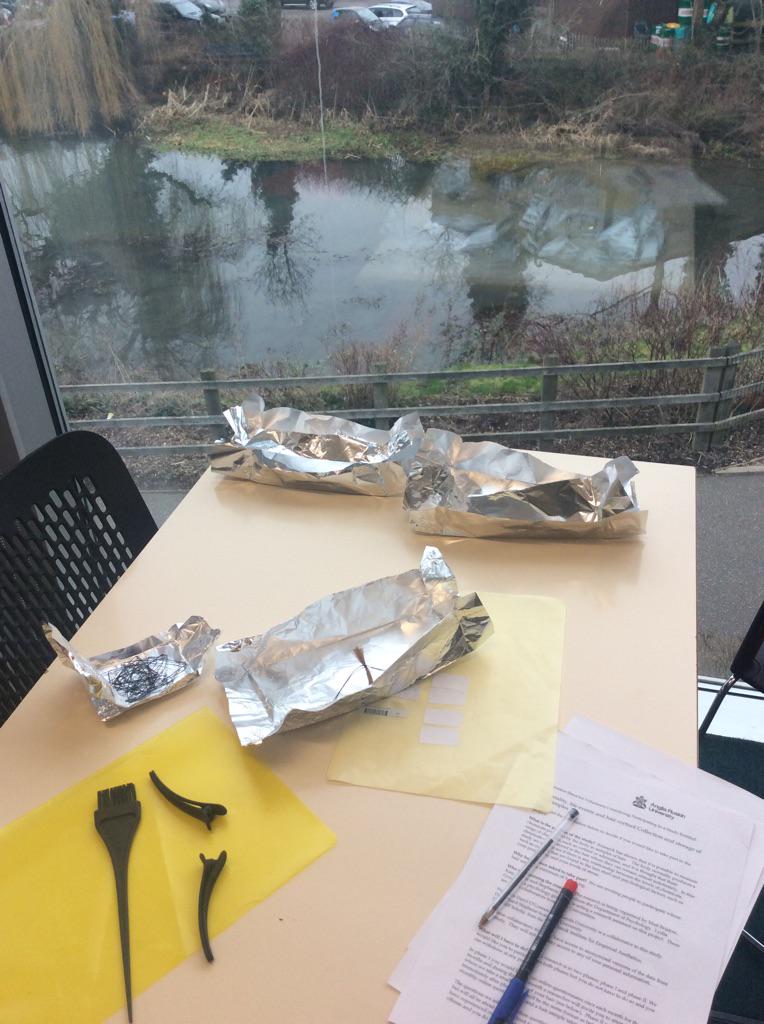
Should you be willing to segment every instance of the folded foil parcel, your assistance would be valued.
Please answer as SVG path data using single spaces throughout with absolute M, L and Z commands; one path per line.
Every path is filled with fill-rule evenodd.
M 202 617 L 192 616 L 182 623 L 176 623 L 163 633 L 153 635 L 122 649 L 107 652 L 87 658 L 78 653 L 55 627 L 47 623 L 43 625 L 43 631 L 59 660 L 82 676 L 87 685 L 92 703 L 100 719 L 107 721 L 131 708 L 183 688 L 200 674 L 206 651 L 219 635 L 219 630 L 211 628 Z
M 233 434 L 231 440 L 218 442 L 209 457 L 212 468 L 231 477 L 259 483 L 381 496 L 402 494 L 405 486 L 406 470 L 420 443 L 424 432 L 418 416 L 412 413 L 398 419 L 389 431 L 370 428 L 346 419 L 322 414 L 312 414 L 288 407 L 265 409 L 264 398 L 255 394 L 241 405 L 230 408 L 224 414 Z
M 419 568 L 327 596 L 308 606 L 296 617 L 261 634 L 224 644 L 216 648 L 216 676 L 224 687 L 233 723 L 242 745 L 258 744 L 273 734 L 318 722 L 392 695 L 474 650 L 492 631 L 491 619 L 475 593 L 459 595 L 454 575 L 437 548 L 426 547 Z
M 410 469 L 403 502 L 410 523 L 417 532 L 448 536 L 492 537 L 511 536 L 622 536 L 643 533 L 648 513 L 639 508 L 633 481 L 638 472 L 632 461 L 624 456 L 608 461 L 600 471 L 590 476 L 555 469 L 534 456 L 491 442 L 465 442 L 458 434 L 429 428 Z

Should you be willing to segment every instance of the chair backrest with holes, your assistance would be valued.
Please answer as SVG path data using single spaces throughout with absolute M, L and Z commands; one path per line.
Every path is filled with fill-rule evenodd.
M 72 636 L 156 531 L 156 525 L 122 459 L 107 440 L 91 432 L 75 431 L 61 436 L 40 447 L 0 479 L 0 723 L 6 719 L 52 661 L 53 653 L 43 636 L 40 623 L 50 620 L 67 638 Z

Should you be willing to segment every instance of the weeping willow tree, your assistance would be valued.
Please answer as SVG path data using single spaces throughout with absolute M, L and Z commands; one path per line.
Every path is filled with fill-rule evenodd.
M 20 9 L 13 23 L 0 33 L 0 124 L 7 135 L 30 134 L 74 133 L 85 136 L 97 125 L 114 126 L 127 117 L 137 98 L 119 30 L 111 16 L 111 6 L 108 0 L 51 0 L 41 17 L 39 9 L 30 5 Z

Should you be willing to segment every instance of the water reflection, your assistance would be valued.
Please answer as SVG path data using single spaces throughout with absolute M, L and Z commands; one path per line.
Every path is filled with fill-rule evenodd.
M 287 162 L 261 162 L 250 167 L 251 195 L 262 202 L 267 218 L 267 225 L 264 262 L 259 276 L 266 294 L 273 304 L 291 305 L 298 302 L 303 303 L 313 277 L 318 256 L 317 248 L 318 236 L 310 218 L 295 218 L 295 207 L 299 198 L 297 183 L 297 165 Z
M 579 312 L 618 289 L 643 290 L 656 302 L 662 288 L 690 285 L 709 274 L 733 292 L 760 279 L 764 262 L 764 204 L 757 170 L 726 164 L 671 165 L 618 161 L 592 161 L 479 177 L 466 159 L 428 166 L 393 160 L 330 163 L 328 187 L 321 166 L 271 162 L 249 164 L 153 150 L 121 140 L 107 142 L 38 143 L 0 147 L 0 172 L 14 208 L 57 367 L 71 379 L 104 379 L 123 376 L 187 376 L 210 364 L 224 370 L 259 361 L 320 362 L 338 336 L 378 342 L 404 332 L 415 361 L 434 366 L 443 356 L 439 341 L 475 320 L 499 312 L 517 320 L 529 312 Z

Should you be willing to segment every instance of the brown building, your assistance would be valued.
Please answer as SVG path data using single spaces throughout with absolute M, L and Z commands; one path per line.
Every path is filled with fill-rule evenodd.
M 652 29 L 656 24 L 677 20 L 678 0 L 549 0 L 553 24 L 574 32 L 596 37 L 619 38 L 632 36 L 635 24 L 643 21 Z
M 611 38 L 632 37 L 634 25 L 643 20 L 651 29 L 658 23 L 676 20 L 680 0 L 542 0 L 535 5 L 537 19 L 566 30 L 588 36 Z M 467 23 L 475 21 L 475 0 L 433 0 L 434 13 L 449 18 L 455 18 Z M 687 4 L 691 6 L 692 0 L 687 0 Z

